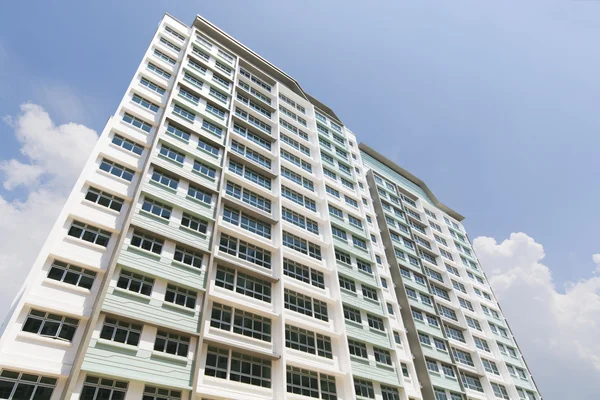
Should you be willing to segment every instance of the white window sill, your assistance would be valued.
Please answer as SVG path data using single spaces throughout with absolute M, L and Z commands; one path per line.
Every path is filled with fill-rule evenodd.
M 43 345 L 51 344 L 66 348 L 72 348 L 72 342 L 64 340 L 41 336 L 30 332 L 20 331 L 17 336 L 19 338 L 25 339 L 28 341 L 35 341 L 45 344 Z

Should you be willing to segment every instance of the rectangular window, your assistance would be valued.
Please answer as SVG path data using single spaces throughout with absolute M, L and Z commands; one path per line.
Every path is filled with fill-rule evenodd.
M 367 318 L 369 326 L 369 327 L 380 331 L 384 331 L 385 333 L 385 329 L 383 319 L 376 316 L 370 315 L 372 314 L 367 314 Z
M 360 379 L 355 377 L 354 379 L 355 395 L 371 399 L 375 399 L 373 384 L 372 382 Z
M 223 379 L 227 379 L 238 382 L 247 384 L 269 388 L 271 387 L 271 361 L 239 353 L 232 351 L 230 357 L 230 350 L 222 349 L 209 345 L 208 349 L 206 361 L 205 375 L 212 376 Z
M 329 337 L 307 330 L 299 328 L 286 324 L 285 329 L 285 333 L 286 347 L 327 358 L 332 359 L 333 357 L 332 353 L 331 340 Z
M 170 79 L 171 76 L 172 75 L 162 69 L 151 63 L 148 63 L 147 66 L 148 69 L 152 71 L 158 75 L 163 77 L 167 79 Z
M 143 107 L 148 109 L 153 112 L 158 112 L 159 108 L 160 107 L 156 104 L 136 94 L 133 94 L 132 99 L 133 102 L 138 104 Z
M 286 368 L 286 379 L 287 383 L 286 388 L 287 392 L 309 397 L 331 400 L 337 400 L 337 395 L 336 388 L 335 377 L 295 367 L 288 365 Z
M 132 246 L 137 247 L 152 252 L 156 254 L 161 254 L 162 248 L 164 244 L 164 240 L 154 237 L 148 234 L 144 234 L 136 231 L 134 231 L 130 243 Z
M 142 329 L 143 328 L 141 324 L 136 324 L 115 319 L 116 318 L 106 317 L 104 321 L 100 336 L 101 339 L 117 342 L 133 346 L 138 346 L 141 335 Z
M 181 400 L 181 391 L 161 388 L 150 386 L 145 386 L 143 394 L 143 400 Z
M 128 383 L 124 381 L 120 381 L 92 376 L 86 376 L 80 398 L 88 400 L 121 400 L 125 399 L 128 387 Z
M 0 374 L 0 396 L 2 399 L 17 400 L 50 400 L 56 385 L 57 379 L 53 378 L 14 371 L 4 368 Z
M 341 288 L 350 291 L 354 293 L 356 292 L 356 286 L 354 280 L 353 280 L 342 275 L 339 275 L 339 284 Z
M 345 319 L 361 324 L 362 322 L 361 313 L 360 315 L 360 310 L 357 309 L 343 304 L 343 308 L 344 314 Z
M 152 91 L 153 91 L 161 95 L 163 95 L 166 91 L 166 89 L 143 77 L 140 80 L 141 85 L 146 87 Z
M 188 353 L 190 342 L 190 337 L 169 332 L 158 330 L 154 346 L 155 351 L 163 352 L 182 357 L 188 357 Z
M 162 203 L 147 197 L 145 197 L 141 209 L 146 212 L 150 213 L 164 219 L 169 220 L 173 208 Z
M 92 202 L 103 206 L 111 209 L 118 212 L 120 211 L 124 202 L 124 199 L 110 194 L 90 186 L 86 194 L 85 199 Z
M 170 284 L 168 284 L 165 296 L 165 301 L 171 303 L 179 305 L 187 308 L 194 309 L 196 305 L 197 294 L 194 290 L 187 289 Z
M 154 181 L 171 189 L 177 189 L 179 181 L 179 179 L 172 176 L 167 173 L 157 170 L 155 167 L 151 177 L 151 179 Z
M 69 228 L 68 235 L 91 243 L 99 245 L 106 248 L 111 237 L 111 233 L 96 227 L 74 220 Z
M 138 274 L 125 270 L 121 270 L 117 283 L 117 287 L 150 297 L 154 283 L 154 279 Z
M 267 318 L 252 313 L 237 309 L 233 313 L 231 307 L 225 306 L 218 303 L 213 303 L 211 318 L 211 326 L 225 330 L 230 331 L 233 325 L 233 332 L 242 335 L 267 342 L 271 342 L 271 320 Z M 233 323 L 231 322 L 233 316 Z
M 226 268 L 219 266 L 217 269 L 216 279 L 215 284 L 218 286 L 253 298 L 270 303 L 271 301 L 271 284 L 267 281 L 250 276 L 232 269 Z
M 282 206 L 282 219 L 293 224 L 302 228 L 310 232 L 318 235 L 319 233 L 318 223 L 311 219 L 307 218 L 302 215 L 297 213 L 292 210 Z
M 123 136 L 116 134 L 113 134 L 112 143 L 117 146 L 122 148 L 135 154 L 140 155 L 142 154 L 144 148 L 140 145 L 133 141 L 125 138 Z
M 250 130 L 234 122 L 233 131 L 242 136 L 264 148 L 267 150 L 271 151 L 271 142 L 264 139 Z
M 44 337 L 71 342 L 78 326 L 78 320 L 60 315 L 33 309 L 31 309 L 24 324 L 22 329 L 23 331 L 33 333 Z
M 193 267 L 198 268 L 202 268 L 203 253 L 201 253 L 186 249 L 178 245 L 177 244 L 174 255 L 174 260 Z
M 271 269 L 271 252 L 231 236 L 225 234 L 221 234 L 220 245 L 220 250 L 233 255 L 241 259 L 262 267 Z
M 119 178 L 121 178 L 127 181 L 131 182 L 136 172 L 132 170 L 114 162 L 110 161 L 106 159 L 102 159 L 100 166 L 99 165 L 100 170 L 104 171 Z
M 302 282 L 308 283 L 316 287 L 323 289 L 325 288 L 324 280 L 324 276 L 322 272 L 318 271 L 289 259 L 285 258 L 283 260 L 283 266 L 284 274 Z
M 283 230 L 283 236 L 282 241 L 284 246 L 288 247 L 301 253 L 309 256 L 318 260 L 321 260 L 321 250 L 320 246 L 319 246 L 307 241 L 304 239 L 289 233 Z
M 54 260 L 48 273 L 48 278 L 51 279 L 87 289 L 91 289 L 96 276 L 96 272 L 56 260 Z
M 284 294 L 284 304 L 286 309 L 316 318 L 324 321 L 328 321 L 327 303 L 312 298 L 288 289 L 285 289 Z

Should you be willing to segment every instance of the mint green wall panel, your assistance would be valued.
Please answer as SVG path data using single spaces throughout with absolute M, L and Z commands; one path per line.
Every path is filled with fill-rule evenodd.
M 457 378 L 453 379 L 446 378 L 443 374 L 429 371 L 428 372 L 433 386 L 452 391 L 457 392 L 462 392 L 460 385 Z
M 127 269 L 138 271 L 143 274 L 162 279 L 187 287 L 203 290 L 205 286 L 206 273 L 205 268 L 200 269 L 162 258 L 158 255 L 150 254 L 140 250 L 136 247 L 125 244 L 119 256 L 118 264 Z
M 371 360 L 358 359 L 354 357 L 351 357 L 351 367 L 353 376 L 369 380 L 383 383 L 387 385 L 402 386 L 400 379 L 397 372 L 392 366 L 382 365 Z
M 182 227 L 176 227 L 170 224 L 169 221 L 162 221 L 162 218 L 143 212 L 133 215 L 132 222 L 133 224 L 151 231 L 185 245 L 205 251 L 209 251 L 209 244 L 210 236 L 206 235 L 198 234 L 193 233 Z
M 432 342 L 432 346 L 428 346 L 421 344 L 421 348 L 425 357 L 428 357 L 448 363 L 452 363 L 450 356 L 448 352 L 443 352 L 436 350 L 435 346 Z
M 199 320 L 199 313 L 191 309 L 189 312 L 171 304 L 155 299 L 145 299 L 118 289 L 113 288 L 109 288 L 108 292 L 104 301 L 102 308 L 106 312 L 129 317 L 142 322 L 162 326 L 180 331 L 192 333 L 198 332 Z
M 388 349 L 392 349 L 394 348 L 390 338 L 387 334 L 380 331 L 375 330 L 371 329 L 367 326 L 360 325 L 350 322 L 346 321 L 345 325 L 346 329 L 347 336 L 353 339 L 374 344 L 380 347 Z
M 376 287 L 378 286 L 374 276 L 361 271 L 348 265 L 337 262 L 337 268 L 338 272 L 342 274 L 359 282 L 366 284 L 370 286 Z
M 152 385 L 174 387 L 186 390 L 191 390 L 192 361 L 182 357 L 181 361 L 159 356 L 150 351 L 136 348 L 129 350 L 105 344 L 93 339 L 83 361 L 82 370 L 103 375 L 116 376 L 127 379 L 151 383 Z
M 416 328 L 420 331 L 424 333 L 426 333 L 438 338 L 443 339 L 444 337 L 441 329 L 430 325 L 424 322 L 414 319 Z
M 211 206 L 205 204 L 188 196 L 165 187 L 152 181 L 145 183 L 142 188 L 142 191 L 164 202 L 190 211 L 191 213 L 210 219 L 214 219 L 214 201 Z
M 358 296 L 358 294 L 349 292 L 345 290 L 341 290 L 341 299 L 343 303 L 354 307 L 359 308 L 377 316 L 384 317 L 384 315 L 381 303 L 376 303 L 367 299 Z
M 418 196 L 432 204 L 433 203 L 419 186 L 394 171 L 368 154 L 361 151 L 362 162 L 368 167 L 373 169 L 386 178 Z
M 159 166 L 164 169 L 172 173 L 180 176 L 187 180 L 215 191 L 217 190 L 217 182 L 214 180 L 212 180 L 191 171 L 185 170 L 182 167 L 171 162 L 155 156 L 152 160 L 152 163 Z

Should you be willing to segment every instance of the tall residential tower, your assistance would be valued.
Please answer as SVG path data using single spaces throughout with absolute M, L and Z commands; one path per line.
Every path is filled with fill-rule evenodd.
M 168 15 L 164 16 L 114 116 L 110 118 L 2 327 L 0 342 L 0 399 L 171 400 L 186 399 L 353 399 L 406 400 L 513 399 L 540 400 L 540 396 L 467 238 L 459 214 L 439 202 L 423 182 L 357 140 L 332 110 L 305 92 L 291 77 L 200 16 L 189 27 Z

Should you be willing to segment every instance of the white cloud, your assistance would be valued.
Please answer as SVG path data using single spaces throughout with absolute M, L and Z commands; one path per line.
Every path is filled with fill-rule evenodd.
M 0 276 L 11 278 L 0 280 L 0 319 L 5 314 L 37 255 L 66 198 L 97 139 L 96 132 L 82 125 L 71 123 L 56 126 L 48 114 L 41 106 L 33 104 L 22 104 L 21 114 L 16 117 L 5 117 L 4 121 L 14 128 L 16 138 L 21 144 L 20 150 L 25 162 L 14 159 L 0 161 L 0 174 L 3 186 L 8 192 L 22 185 L 26 190 L 23 200 L 7 200 L 8 196 L 0 196 L 0 215 L 3 221 L 0 231 Z
M 594 389 L 600 372 L 600 290 L 600 276 L 595 275 L 583 280 L 568 283 L 559 289 L 553 280 L 551 270 L 541 262 L 545 256 L 543 246 L 524 233 L 514 233 L 500 244 L 490 237 L 479 237 L 474 240 L 474 248 L 488 275 L 490 282 L 523 352 L 542 393 L 547 400 L 563 398 L 596 399 L 597 393 Z M 600 262 L 600 255 L 596 254 L 592 257 L 596 263 Z

